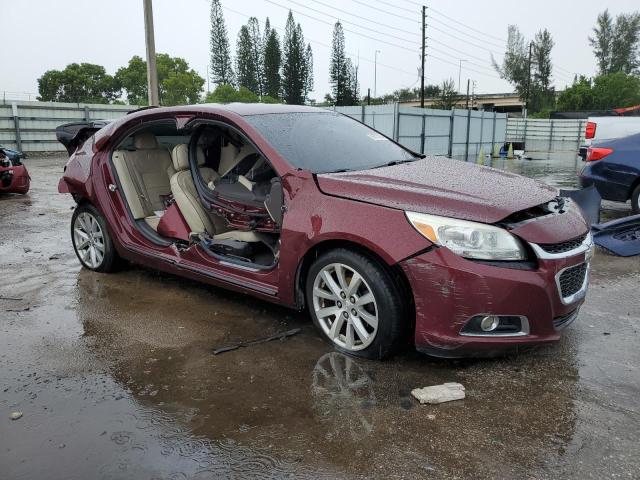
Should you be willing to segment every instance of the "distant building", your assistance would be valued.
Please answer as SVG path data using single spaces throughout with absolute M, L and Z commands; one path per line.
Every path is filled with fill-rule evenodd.
M 469 96 L 469 106 L 474 109 L 489 111 L 494 111 L 502 113 L 521 113 L 524 107 L 524 101 L 519 97 L 517 93 L 497 93 L 493 94 L 477 94 L 473 97 Z M 411 106 L 420 107 L 420 98 L 413 100 L 399 102 L 404 106 Z M 467 104 L 466 95 L 462 95 L 456 104 L 456 108 L 466 108 Z M 425 98 L 425 108 L 431 108 L 438 100 L 437 96 L 436 98 Z

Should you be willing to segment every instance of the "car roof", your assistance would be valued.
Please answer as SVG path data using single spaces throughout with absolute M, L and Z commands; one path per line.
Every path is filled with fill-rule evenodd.
M 301 105 L 274 104 L 256 103 L 209 103 L 207 104 L 201 104 L 166 107 L 143 107 L 139 109 L 128 112 L 128 115 L 144 116 L 151 115 L 160 112 L 180 112 L 184 110 L 189 110 L 218 112 L 222 110 L 243 116 L 266 114 L 295 113 L 330 113 L 325 109 Z
M 319 108 L 302 105 L 272 104 L 260 103 L 239 103 L 217 104 L 213 103 L 211 104 L 203 104 L 202 107 L 210 107 L 213 109 L 220 109 L 227 110 L 242 116 L 249 115 L 288 113 L 314 113 L 326 112 L 326 110 Z
M 200 104 L 176 106 L 145 107 L 128 112 L 128 114 L 115 120 L 106 120 L 107 124 L 95 134 L 95 140 L 96 144 L 100 144 L 107 139 L 124 124 L 130 121 L 146 121 L 160 114 L 178 115 L 182 113 L 207 112 L 220 115 L 223 111 L 234 115 L 243 116 L 270 114 L 303 113 L 322 113 L 329 114 L 333 112 L 327 109 L 300 105 L 274 104 L 254 103 L 229 103 L 225 104 L 209 103 L 207 104 Z

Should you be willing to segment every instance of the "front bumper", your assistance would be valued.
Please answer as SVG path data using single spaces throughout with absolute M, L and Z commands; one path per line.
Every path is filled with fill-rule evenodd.
M 589 265 L 592 253 L 592 238 L 589 234 L 579 247 L 569 252 L 558 254 L 547 253 L 535 244 L 531 244 L 538 258 L 536 267 L 531 269 L 508 268 L 467 260 L 444 248 L 436 248 L 400 263 L 412 288 L 416 311 L 415 344 L 418 350 L 432 355 L 446 357 L 490 356 L 532 345 L 548 343 L 558 340 L 563 329 L 574 320 L 586 294 L 589 277 Z M 511 335 L 476 335 L 461 334 L 461 330 L 471 318 L 480 315 L 505 315 L 526 318 L 527 330 Z M 559 282 L 563 272 L 584 264 L 584 278 L 576 291 L 570 290 L 571 295 L 561 295 Z

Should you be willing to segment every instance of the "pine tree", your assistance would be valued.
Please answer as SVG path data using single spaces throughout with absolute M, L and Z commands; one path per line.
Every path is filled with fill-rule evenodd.
M 596 25 L 593 29 L 594 36 L 588 38 L 597 60 L 599 72 L 602 75 L 615 72 L 636 73 L 639 65 L 638 50 L 640 46 L 640 14 L 636 12 L 629 14 L 619 14 L 614 21 L 610 13 L 606 10 L 598 15 Z
M 534 82 L 540 86 L 543 90 L 548 91 L 551 85 L 552 70 L 551 51 L 554 45 L 554 42 L 548 30 L 545 29 L 538 32 L 535 36 L 533 54 L 533 64 L 535 65 L 534 78 Z
M 349 68 L 345 52 L 345 43 L 344 32 L 341 24 L 338 20 L 334 26 L 332 42 L 332 48 L 329 71 L 330 77 L 330 82 L 332 89 L 332 96 L 336 105 L 341 106 L 346 104 L 348 90 L 350 89 L 349 80 Z
M 280 81 L 281 83 L 280 71 L 282 56 L 278 35 L 276 31 L 270 28 L 268 17 L 265 24 L 263 60 L 264 72 L 264 93 L 269 96 L 275 99 L 280 98 Z
M 612 41 L 612 56 L 610 69 L 611 73 L 618 72 L 622 72 L 626 74 L 633 74 L 638 73 L 638 68 L 640 64 L 639 52 L 640 40 L 640 13 L 634 12 L 635 13 L 617 15 L 615 29 Z
M 239 30 L 236 48 L 236 74 L 238 87 L 244 87 L 254 93 L 258 94 L 259 86 L 256 65 L 253 56 L 253 44 L 248 25 L 243 25 Z
M 549 30 L 545 29 L 538 32 L 535 36 L 533 44 L 533 55 L 532 62 L 533 78 L 530 86 L 529 99 L 529 109 L 534 112 L 553 108 L 555 104 L 555 89 L 551 86 L 552 76 L 552 70 L 551 53 L 554 43 Z
M 359 103 L 359 99 L 360 91 L 359 93 L 358 72 L 358 66 L 352 63 L 351 59 L 347 59 L 346 75 L 347 83 L 347 88 L 346 92 L 345 99 L 347 105 L 356 105 Z
M 308 100 L 308 96 L 311 91 L 313 91 L 314 87 L 313 58 L 313 55 L 311 45 L 307 43 L 307 47 L 305 53 L 305 60 L 307 73 L 306 77 L 305 88 L 305 99 Z
M 597 62 L 600 75 L 609 73 L 610 69 L 612 53 L 611 49 L 612 47 L 613 33 L 614 31 L 613 20 L 607 8 L 605 11 L 599 14 L 597 18 L 596 25 L 593 29 L 594 36 L 589 38 L 589 42 L 593 49 Z
M 264 74 L 263 53 L 263 39 L 260 33 L 260 28 L 258 19 L 255 17 L 251 17 L 248 22 L 247 26 L 251 43 L 251 60 L 255 71 L 257 86 L 257 90 L 253 92 L 261 98 L 264 94 Z
M 292 14 L 290 10 L 287 20 L 285 31 L 285 36 L 283 42 L 282 90 L 284 101 L 289 104 L 303 104 L 305 100 L 305 87 L 308 80 L 308 70 L 305 55 L 304 39 L 302 33 L 301 25 L 296 25 Z
M 230 48 L 220 0 L 212 0 L 210 17 L 211 21 L 210 44 L 210 65 L 213 82 L 217 84 L 232 84 L 234 79 L 234 74 L 232 66 Z

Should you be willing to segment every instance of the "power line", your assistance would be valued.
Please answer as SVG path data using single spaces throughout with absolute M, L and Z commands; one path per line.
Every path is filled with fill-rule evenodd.
M 493 47 L 498 48 L 505 49 L 505 44 L 498 45 L 496 42 L 490 41 L 485 38 L 481 38 L 466 32 L 460 30 L 455 27 L 453 27 L 446 23 L 430 15 L 429 19 L 436 22 L 440 25 L 449 29 L 453 30 L 457 33 L 468 37 L 474 40 L 489 44 Z M 469 41 L 464 39 L 459 39 L 462 41 Z
M 300 3 L 294 0 L 285 0 L 291 3 L 312 11 L 335 19 L 341 23 L 348 24 L 352 25 L 359 28 L 367 29 L 369 30 L 371 28 L 346 20 L 340 20 L 334 15 L 313 8 Z M 388 33 L 385 33 L 386 36 L 392 37 L 397 39 L 403 41 L 414 44 L 416 43 L 414 40 Z M 383 26 L 384 24 L 379 23 Z M 378 23 L 377 21 L 373 23 Z M 348 13 L 343 11 L 341 12 Z
M 387 14 L 385 15 L 390 15 L 406 20 L 420 24 L 421 22 L 418 20 L 402 15 L 397 14 L 392 12 L 375 7 L 359 0 L 351 0 L 354 2 L 361 5 L 378 11 Z
M 415 54 L 415 50 L 405 46 L 383 40 L 355 31 L 345 28 L 344 30 L 350 33 L 395 47 Z M 332 23 L 302 12 L 287 7 L 272 0 L 264 0 L 267 2 L 282 8 L 324 24 L 333 26 Z M 498 55 L 503 55 L 488 48 L 473 44 L 467 41 L 431 25 L 430 27 L 437 31 L 441 32 L 475 47 Z M 430 40 L 434 41 L 444 47 L 480 61 L 484 60 L 465 51 L 458 49 L 431 37 Z M 504 78 L 471 68 L 466 67 L 465 70 L 476 73 L 483 76 L 505 81 Z M 383 67 L 392 69 L 398 72 L 413 76 L 415 73 L 399 69 L 396 67 L 377 62 L 377 64 Z M 453 66 L 458 67 L 458 64 L 435 55 L 427 54 L 428 57 Z M 478 68 L 493 71 L 493 67 L 489 67 L 469 61 L 467 62 Z M 228 7 L 222 7 L 232 12 L 249 18 L 251 16 L 232 9 Z M 312 43 L 320 45 L 326 48 L 332 48 L 330 45 L 314 40 L 309 39 Z M 305 6 L 304 7 L 326 16 L 331 16 L 330 14 Z M 371 28 L 352 22 L 347 23 L 363 29 L 369 29 Z M 451 54 L 433 47 L 429 48 L 444 55 L 449 55 Z M 363 20 L 373 23 L 379 23 L 365 17 L 358 16 Z M 375 60 L 362 57 L 363 60 L 370 63 L 376 63 Z M 296 0 L 288 0 L 289 2 L 300 5 Z M 344 13 L 357 16 L 344 10 L 338 10 Z M 411 43 L 409 39 L 400 39 L 404 41 Z M 348 54 L 355 58 L 356 54 L 350 53 Z M 325 5 L 317 0 L 313 0 L 317 3 Z M 356 0 L 352 0 L 357 3 L 363 3 Z
M 284 0 L 291 3 L 299 5 L 327 16 L 332 16 L 324 12 L 307 7 L 294 0 Z M 306 16 L 320 22 L 330 25 L 333 25 L 326 21 L 297 11 L 291 10 L 301 15 Z M 439 43 L 451 49 L 459 52 L 471 57 L 480 58 L 474 56 L 436 40 Z M 406 47 L 393 43 L 382 41 L 384 43 L 409 51 L 414 51 Z M 468 62 L 479 68 L 482 68 L 488 70 L 492 70 L 492 67 L 477 64 L 473 62 Z M 373 39 L 371 36 L 345 29 L 345 31 L 371 39 Z M 278 6 L 282 8 L 288 8 L 277 3 L 272 0 L 264 0 L 267 2 Z M 353 22 L 348 22 L 350 24 L 360 28 L 369 28 Z M 448 52 L 439 51 L 445 55 L 448 55 Z M 494 76 L 494 78 L 501 79 L 497 76 Z M 408 40 L 401 38 L 401 40 L 408 41 Z M 345 13 L 349 13 L 343 10 L 341 10 Z M 362 19 L 366 19 L 366 17 L 361 17 Z M 486 60 L 480 59 L 481 62 Z M 488 75 L 485 72 L 484 75 Z M 347 23 L 347 21 L 342 22 Z
M 369 22 L 387 28 L 402 32 L 403 33 L 410 33 L 406 29 L 400 28 L 370 19 L 361 15 L 352 13 L 348 11 L 329 5 L 318 0 L 311 0 L 314 2 L 319 4 L 323 6 L 337 11 Z
M 488 37 L 490 37 L 502 43 L 499 46 L 492 42 L 489 43 L 500 48 L 506 47 L 507 41 L 503 38 L 492 35 L 484 31 L 477 29 L 454 18 L 430 6 L 429 10 L 434 13 L 464 27 Z M 459 33 L 483 42 L 487 42 L 486 38 L 479 38 L 450 26 L 441 20 L 432 16 L 430 18 L 442 25 L 452 29 Z M 432 25 L 431 28 L 445 34 L 457 39 L 457 40 L 469 43 L 475 47 L 484 49 L 495 55 L 503 55 L 485 47 L 481 47 L 477 45 L 472 44 L 468 41 L 455 36 L 447 32 L 443 31 Z M 564 71 L 564 74 L 556 72 L 555 76 L 559 77 L 568 76 L 566 75 L 572 76 L 577 73 L 565 68 L 558 64 L 552 63 L 553 66 L 558 70 Z M 420 7 L 423 5 L 421 3 L 410 0 L 402 0 L 408 3 Z M 384 3 L 391 6 L 389 3 L 382 0 L 374 0 L 380 3 Z M 408 10 L 401 7 L 395 7 L 404 10 Z
M 415 72 L 411 72 L 402 69 L 395 66 L 390 65 L 364 57 L 360 57 L 361 60 L 371 63 L 377 63 L 378 66 L 380 66 L 391 69 L 395 72 L 397 72 L 412 76 L 415 76 Z M 244 17 L 246 18 L 250 18 L 253 16 L 248 14 L 238 11 L 226 6 L 222 6 L 223 9 Z M 331 45 L 306 37 L 310 42 L 321 46 L 330 49 L 332 48 Z M 351 52 L 345 52 L 354 59 L 357 55 Z M 282 32 L 283 32 L 283 29 L 278 27 L 272 27 L 274 28 Z M 204 2 L 209 1 L 207 0 L 203 0 Z
M 379 3 L 380 3 L 391 7 L 400 10 L 415 14 L 416 12 L 407 8 L 404 8 L 382 0 L 373 0 Z M 422 4 L 418 6 L 422 7 Z
M 430 25 L 433 29 L 465 43 L 490 52 L 496 55 L 503 55 L 493 50 L 474 44 L 465 39 L 456 36 L 437 27 Z M 350 33 L 381 42 L 404 50 L 413 52 L 414 51 L 405 46 L 383 40 L 377 39 L 365 34 L 345 28 L 344 30 Z M 476 56 L 464 51 L 451 46 L 441 41 L 431 38 L 445 47 L 480 61 L 487 61 Z M 289 9 L 298 14 L 325 24 L 333 26 L 331 23 L 308 14 L 296 10 Z M 333 17 L 333 15 L 301 4 L 295 0 L 285 0 L 326 16 Z M 343 20 L 342 22 L 352 25 L 358 28 L 367 29 L 370 28 L 350 21 Z M 493 66 L 485 66 L 469 61 L 478 68 L 493 71 Z M 388 36 L 392 36 L 408 43 L 414 43 L 410 40 L 387 33 Z M 285 9 L 287 9 L 287 7 L 270 0 L 264 0 Z M 366 17 L 360 16 L 361 19 L 375 23 L 380 23 Z M 340 9 L 341 12 L 354 16 L 357 16 L 345 10 Z M 449 53 L 440 51 L 447 56 Z M 353 0 L 357 3 L 362 3 L 358 0 Z M 494 78 L 501 79 L 501 77 L 493 76 Z M 487 73 L 481 73 L 487 76 Z M 563 75 L 555 75 L 560 77 Z M 315 0 L 318 3 L 323 3 Z
M 508 42 L 503 38 L 498 37 L 490 34 L 486 32 L 475 28 L 459 21 L 447 15 L 432 7 L 429 9 L 438 15 L 439 15 L 449 20 L 466 28 L 481 34 L 495 39 L 499 41 L 504 45 Z
M 475 44 L 465 39 L 456 36 L 433 25 L 430 25 L 430 28 L 444 34 L 449 36 L 466 44 L 486 51 L 493 55 L 500 56 L 505 55 L 490 48 Z M 468 56 L 474 58 L 478 59 L 480 58 L 475 56 L 454 48 L 437 40 L 432 37 L 431 39 L 448 47 L 453 50 L 463 53 Z M 565 76 L 561 73 L 556 72 L 555 76 L 561 77 Z M 558 67 L 557 65 L 553 64 L 554 67 Z
M 415 52 L 415 50 L 409 48 L 395 43 L 390 42 L 371 36 L 345 28 L 343 28 L 344 31 L 366 38 L 377 42 L 382 43 L 411 52 Z M 275 2 L 272 0 L 263 0 L 266 2 L 277 6 L 284 9 L 289 10 L 298 14 L 299 15 L 309 18 L 328 25 L 333 26 L 334 24 L 318 18 L 290 8 Z
M 366 38 L 387 44 L 413 53 L 415 51 L 404 46 L 382 40 L 351 30 L 345 28 L 344 30 L 350 33 Z M 264 0 L 266 2 L 291 11 L 306 17 L 328 25 L 333 26 L 331 23 L 326 21 L 293 9 L 291 9 L 272 0 Z M 498 76 L 470 68 L 466 68 L 466 70 L 488 77 L 504 80 Z M 429 54 L 427 56 L 451 65 L 457 66 L 458 65 L 440 57 Z M 477 67 L 483 68 L 490 70 L 488 67 L 484 67 L 477 64 L 473 64 Z M 360 4 L 359 0 L 353 0 L 355 2 Z M 445 55 L 448 53 L 439 51 Z
M 465 70 L 467 70 L 483 76 L 489 77 L 502 80 L 505 81 L 505 80 L 497 76 L 489 74 L 470 68 L 466 67 Z M 454 66 L 458 69 L 458 64 L 442 58 L 440 57 L 435 56 L 431 54 L 426 55 L 430 58 L 433 58 L 440 61 Z

